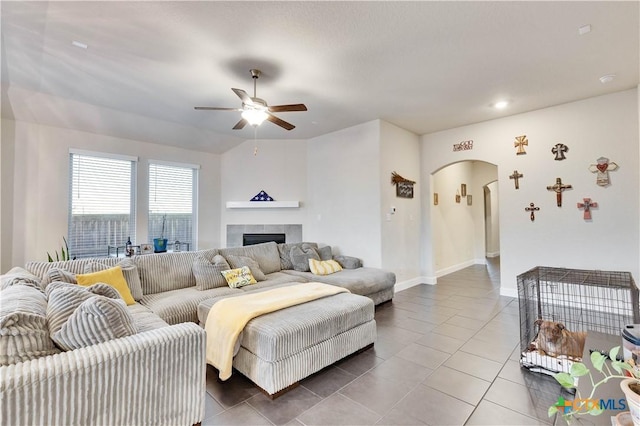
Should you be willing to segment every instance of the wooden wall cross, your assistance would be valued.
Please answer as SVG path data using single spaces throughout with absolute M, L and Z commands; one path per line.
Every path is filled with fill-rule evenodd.
M 518 190 L 519 188 L 519 178 L 522 178 L 523 176 L 524 175 L 517 172 L 519 171 L 515 170 L 514 170 L 513 174 L 509 176 L 509 178 L 514 180 L 515 185 L 515 189 Z
M 608 158 L 601 157 L 596 160 L 597 164 L 590 165 L 589 170 L 593 173 L 597 173 L 596 184 L 600 186 L 606 186 L 610 185 L 609 174 L 608 172 L 617 170 L 619 166 L 614 162 L 610 162 Z
M 516 155 L 522 155 L 526 154 L 526 152 L 524 148 L 524 146 L 528 146 L 528 140 L 526 137 L 526 135 L 522 135 L 515 138 L 516 140 L 514 143 L 514 147 L 518 148 L 517 149 Z
M 591 208 L 595 208 L 599 207 L 597 202 L 592 202 L 590 198 L 583 198 L 583 202 L 582 203 L 578 202 L 576 206 L 580 209 L 584 209 L 583 219 L 586 220 L 590 220 L 592 219 L 591 214 Z
M 540 208 L 535 206 L 533 202 L 531 203 L 530 203 L 529 207 L 525 207 L 525 211 L 530 212 L 530 219 L 532 222 L 535 221 L 535 211 L 539 211 L 540 209 Z
M 566 152 L 570 149 L 567 146 L 561 143 L 557 143 L 551 150 L 551 152 L 556 155 L 555 156 L 554 160 L 560 161 L 566 159 L 565 152 Z
M 561 178 L 556 178 L 556 182 L 555 184 L 551 186 L 547 186 L 547 190 L 552 191 L 556 193 L 557 206 L 560 207 L 562 206 L 562 192 L 563 192 L 568 189 L 572 189 L 572 186 L 568 184 L 563 184 L 561 180 Z

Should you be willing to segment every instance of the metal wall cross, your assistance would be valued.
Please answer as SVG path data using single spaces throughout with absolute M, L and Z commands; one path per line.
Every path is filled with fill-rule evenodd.
M 518 155 L 522 155 L 526 154 L 526 152 L 524 148 L 524 146 L 528 146 L 528 140 L 525 135 L 521 135 L 523 136 L 518 136 L 515 138 L 516 140 L 514 143 L 514 147 L 518 148 L 516 154 Z
M 580 209 L 584 209 L 584 213 L 583 216 L 584 220 L 590 220 L 592 219 L 591 214 L 591 208 L 595 208 L 599 207 L 597 202 L 592 202 L 590 198 L 583 198 L 583 203 L 578 202 L 576 206 Z
M 568 184 L 563 184 L 561 180 L 561 178 L 556 178 L 556 182 L 555 184 L 551 186 L 547 186 L 547 190 L 556 192 L 557 207 L 561 207 L 562 205 L 562 192 L 568 189 L 572 189 L 572 186 Z
M 556 155 L 555 156 L 554 160 L 560 161 L 566 159 L 565 152 L 568 152 L 569 148 L 565 145 L 561 143 L 557 143 L 551 150 L 551 152 Z
M 530 219 L 532 222 L 535 221 L 535 211 L 539 211 L 540 209 L 540 208 L 535 206 L 533 202 L 531 203 L 530 203 L 529 207 L 525 207 L 525 211 L 530 212 Z
M 517 172 L 519 171 L 515 170 L 514 170 L 513 174 L 509 176 L 509 178 L 514 180 L 516 190 L 519 189 L 519 178 L 522 178 L 523 176 L 524 175 Z

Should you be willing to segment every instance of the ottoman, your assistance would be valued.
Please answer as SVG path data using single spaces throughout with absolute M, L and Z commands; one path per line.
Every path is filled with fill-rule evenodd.
M 240 337 L 238 351 L 233 361 L 233 367 L 252 381 L 270 396 L 274 397 L 294 386 L 302 379 L 318 371 L 355 352 L 372 346 L 376 338 L 376 324 L 374 318 L 374 304 L 370 298 L 349 293 L 341 293 L 262 315 L 249 321 Z M 199 322 L 204 325 L 209 309 L 218 301 L 231 295 L 202 301 L 198 307 Z

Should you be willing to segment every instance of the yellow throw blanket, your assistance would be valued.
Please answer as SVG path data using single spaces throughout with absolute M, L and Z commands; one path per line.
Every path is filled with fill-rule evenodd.
M 332 295 L 349 291 L 344 288 L 320 283 L 312 282 L 278 288 L 261 292 L 223 299 L 214 304 L 208 314 L 205 327 L 207 337 L 206 348 L 206 354 L 207 362 L 219 370 L 219 377 L 222 381 L 231 377 L 234 347 L 239 335 L 250 320 L 258 316 L 292 306 Z

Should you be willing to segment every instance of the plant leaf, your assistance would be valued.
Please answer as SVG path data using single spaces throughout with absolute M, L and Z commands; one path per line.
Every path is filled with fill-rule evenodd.
M 62 247 L 61 250 L 61 254 L 62 260 L 68 260 L 64 247 Z
M 558 383 L 563 387 L 568 388 L 574 388 L 575 386 L 573 378 L 570 374 L 562 372 L 563 373 L 558 373 L 553 376 Z
M 590 357 L 593 365 L 599 372 L 602 372 L 603 366 L 606 359 L 606 357 L 599 352 L 593 351 L 595 352 L 592 352 Z
M 570 369 L 570 375 L 574 377 L 578 377 L 583 376 L 589 374 L 589 371 L 586 366 L 582 363 L 573 363 Z
M 609 358 L 613 361 L 617 361 L 617 356 L 619 352 L 620 348 L 620 346 L 616 346 L 609 351 Z
M 47 252 L 48 262 L 54 262 L 54 261 L 50 254 Z
M 612 361 L 611 365 L 619 374 L 623 374 L 621 370 L 625 370 L 631 372 L 633 375 L 634 371 L 633 369 L 629 364 L 629 363 L 622 361 Z
M 558 408 L 555 406 L 550 406 L 548 410 L 548 417 L 552 417 L 554 415 L 558 412 Z

